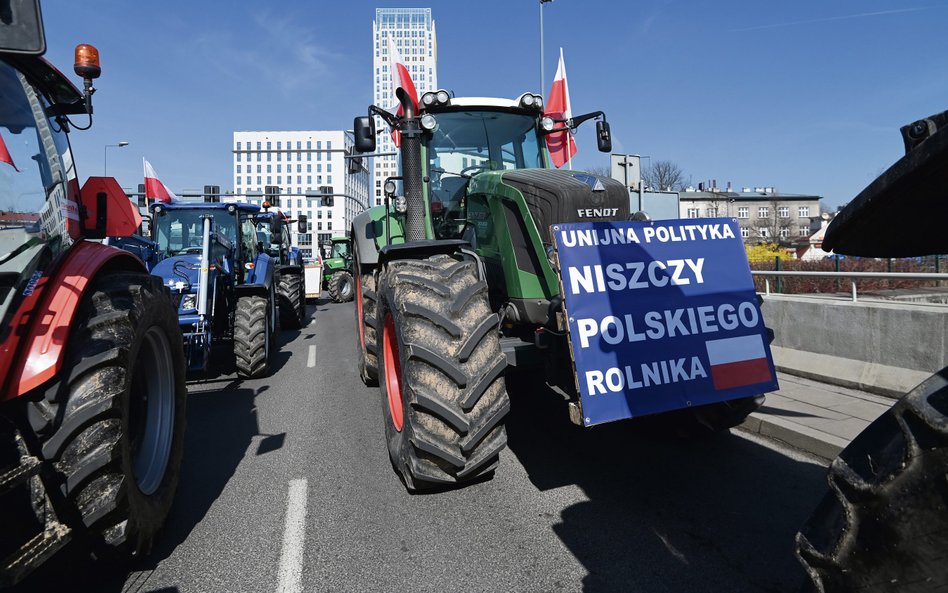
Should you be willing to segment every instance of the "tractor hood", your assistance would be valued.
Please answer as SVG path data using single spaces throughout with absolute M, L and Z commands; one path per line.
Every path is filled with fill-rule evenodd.
M 199 282 L 200 264 L 201 256 L 198 254 L 183 254 L 166 258 L 161 261 L 152 269 L 151 273 L 162 278 L 164 285 L 170 287 L 173 293 L 177 282 L 184 282 L 186 278 L 192 290 L 196 291 Z
M 630 219 L 630 201 L 628 192 L 621 182 L 579 171 L 565 171 L 542 169 L 525 169 L 502 172 L 502 182 L 517 189 L 523 195 L 543 242 L 551 243 L 550 226 L 557 223 L 590 222 L 625 220 Z

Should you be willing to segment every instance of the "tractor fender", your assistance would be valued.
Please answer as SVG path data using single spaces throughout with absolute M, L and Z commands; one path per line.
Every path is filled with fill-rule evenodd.
M 409 259 L 425 259 L 436 254 L 453 254 L 470 248 L 470 244 L 462 240 L 423 240 L 385 246 L 378 253 L 377 261 L 379 265 L 383 265 L 389 261 Z M 372 263 L 362 259 L 363 264 Z
M 248 269 L 245 279 L 244 285 L 263 285 L 268 289 L 272 285 L 277 266 L 277 262 L 272 256 L 265 254 L 259 254 L 253 262 L 253 266 Z
M 376 234 L 377 226 L 372 218 L 372 214 L 367 210 L 358 215 L 353 219 L 351 236 L 354 244 L 354 251 L 358 252 L 361 265 L 374 265 L 378 264 L 379 252 L 376 241 Z
M 303 267 L 300 265 L 285 265 L 280 267 L 279 271 L 280 275 L 303 275 Z
M 62 255 L 52 274 L 38 279 L 29 298 L 15 315 L 11 326 L 15 329 L 8 335 L 0 356 L 0 370 L 9 378 L 0 397 L 0 401 L 11 399 L 25 394 L 53 378 L 61 369 L 65 349 L 77 309 L 87 289 L 97 275 L 120 271 L 146 272 L 143 262 L 127 251 L 88 241 L 80 241 Z M 15 352 L 18 356 L 11 361 Z

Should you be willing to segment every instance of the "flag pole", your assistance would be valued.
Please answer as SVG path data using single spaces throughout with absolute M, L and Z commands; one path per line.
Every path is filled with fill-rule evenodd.
M 568 170 L 572 171 L 572 158 L 571 143 L 573 140 L 573 132 L 570 128 L 566 133 L 565 137 L 566 143 L 567 162 Z M 570 101 L 568 89 L 568 81 L 565 75 L 565 62 L 563 56 L 563 50 L 560 46 L 560 62 L 564 67 L 564 83 L 566 86 L 566 93 L 567 101 Z M 568 106 L 570 112 L 570 116 L 572 116 L 571 104 L 566 105 Z

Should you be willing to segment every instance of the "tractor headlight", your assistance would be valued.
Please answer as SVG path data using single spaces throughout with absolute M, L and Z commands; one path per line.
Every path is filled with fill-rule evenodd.
M 180 308 L 183 310 L 197 310 L 197 295 L 193 293 L 183 295 L 181 302 Z
M 391 180 L 392 179 L 387 179 L 384 184 L 384 194 L 389 197 L 393 196 L 396 190 L 396 186 L 395 181 Z
M 426 107 L 429 107 L 433 105 L 436 99 L 436 93 L 431 92 L 427 92 L 422 95 L 421 100 L 422 104 Z
M 443 105 L 447 105 L 450 99 L 449 94 L 444 90 L 439 90 L 436 94 L 436 99 L 439 104 Z
M 530 93 L 524 93 L 520 98 L 519 102 L 522 107 L 529 109 L 538 110 L 542 111 L 543 105 L 543 100 L 541 96 Z
M 554 119 L 548 116 L 546 116 L 540 119 L 540 126 L 543 131 L 548 132 L 552 131 L 554 129 L 555 125 Z
M 397 213 L 402 214 L 407 213 L 407 198 L 404 196 L 397 196 L 394 200 L 394 207 Z
M 435 131 L 438 127 L 438 123 L 436 119 L 432 114 L 426 114 L 422 116 L 420 121 L 422 128 L 430 132 Z
M 232 205 L 228 205 L 227 208 L 228 213 L 233 214 L 236 212 L 236 206 Z

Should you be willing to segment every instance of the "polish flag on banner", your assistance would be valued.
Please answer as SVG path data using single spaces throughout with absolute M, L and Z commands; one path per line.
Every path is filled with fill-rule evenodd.
M 721 390 L 774 381 L 769 365 L 762 338 L 759 334 L 707 341 L 706 346 L 710 364 L 713 382 L 715 390 Z
M 545 115 L 558 119 L 568 119 L 572 117 L 565 65 L 562 48 L 560 48 L 560 57 L 555 77 L 546 106 Z M 561 167 L 569 161 L 578 151 L 571 131 L 566 131 L 547 134 L 546 139 L 553 163 L 557 168 Z
M 389 66 L 391 78 L 391 94 L 393 102 L 387 110 L 399 116 L 404 114 L 401 104 L 397 97 L 396 91 L 400 88 L 407 92 L 416 110 L 418 106 L 418 98 L 416 89 L 411 77 L 408 69 L 404 63 L 400 54 L 392 37 L 388 36 L 388 48 Z M 400 144 L 400 133 L 396 130 L 392 130 L 392 138 L 397 148 Z
M 156 199 L 166 203 L 171 203 L 179 200 L 178 196 L 171 191 L 167 187 L 157 176 L 153 167 L 147 160 L 143 159 L 144 169 L 145 193 L 146 200 L 152 200 Z
M 6 163 L 10 165 L 19 173 L 19 170 L 14 163 L 3 138 L 0 135 L 0 162 Z

